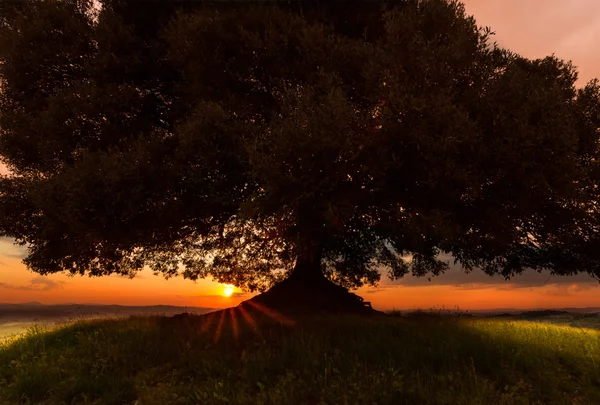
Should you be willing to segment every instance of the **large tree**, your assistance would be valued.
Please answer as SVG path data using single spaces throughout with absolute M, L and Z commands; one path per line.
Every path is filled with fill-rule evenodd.
M 27 267 L 42 274 L 65 272 L 98 276 L 116 273 L 132 275 L 146 266 L 167 276 L 208 277 L 256 291 L 285 279 L 256 300 L 269 305 L 290 305 L 306 296 L 312 304 L 329 308 L 362 305 L 340 289 L 376 282 L 385 268 L 391 277 L 438 275 L 448 267 L 439 254 L 450 254 L 462 267 L 510 277 L 526 270 L 549 271 L 560 276 L 584 272 L 600 278 L 599 148 L 600 86 L 596 80 L 578 90 L 576 68 L 554 56 L 532 61 L 493 44 L 490 30 L 479 27 L 455 0 L 398 0 L 394 2 L 196 2 L 103 0 L 99 9 L 91 0 L 33 0 L 0 4 L 0 156 L 12 173 L 0 179 L 0 233 L 28 246 Z

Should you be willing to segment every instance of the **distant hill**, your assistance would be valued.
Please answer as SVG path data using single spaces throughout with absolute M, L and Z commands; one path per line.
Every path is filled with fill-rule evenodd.
M 508 315 L 537 314 L 543 315 L 541 314 L 557 313 L 555 314 L 562 313 L 582 314 L 591 313 L 600 313 L 600 307 L 585 307 L 583 308 L 547 308 L 525 309 L 504 308 L 483 310 L 471 310 L 466 312 L 472 313 L 475 315 L 495 315 L 504 314 Z
M 514 316 L 544 316 L 560 314 L 589 314 L 600 313 L 600 307 L 587 307 L 583 308 L 549 308 L 527 309 L 504 308 L 476 310 L 459 310 L 461 309 L 439 310 L 435 309 L 427 310 L 416 309 L 396 311 L 385 311 L 388 312 L 397 312 L 405 314 L 416 312 L 430 312 L 444 314 L 469 314 L 478 317 L 491 317 Z
M 203 314 L 217 310 L 213 308 L 160 305 L 146 306 L 138 306 L 73 304 L 45 305 L 35 301 L 30 303 L 16 304 L 0 303 L 0 323 L 17 321 L 21 322 L 28 321 L 48 321 L 80 317 L 101 316 L 105 316 L 110 317 L 114 316 L 141 315 L 163 315 L 170 316 L 186 312 L 188 313 Z

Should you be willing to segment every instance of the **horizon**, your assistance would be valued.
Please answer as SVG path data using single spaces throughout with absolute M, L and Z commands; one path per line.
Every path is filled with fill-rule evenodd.
M 404 312 L 419 311 L 434 311 L 465 312 L 516 312 L 521 311 L 525 312 L 546 311 L 566 311 L 573 310 L 582 311 L 587 310 L 595 312 L 600 310 L 600 305 L 589 307 L 556 307 L 550 308 L 546 307 L 532 308 L 505 307 L 481 309 L 474 309 L 452 308 L 438 307 L 422 308 L 418 307 L 399 310 L 395 309 L 383 310 L 386 312 L 400 311 Z M 99 307 L 143 308 L 163 307 L 170 308 L 191 308 L 205 310 L 210 310 L 219 311 L 224 308 L 216 308 L 187 305 L 153 304 L 147 305 L 133 305 L 111 304 L 85 303 L 68 302 L 53 304 L 46 304 L 36 301 L 30 302 L 20 302 L 14 303 L 0 302 L 0 306 L 33 306 L 49 307 L 72 306 Z
M 586 275 L 560 277 L 530 272 L 505 281 L 498 277 L 489 277 L 478 269 L 467 275 L 452 265 L 448 272 L 429 281 L 411 276 L 392 282 L 383 275 L 379 287 L 362 287 L 355 292 L 379 310 L 401 310 L 437 307 L 458 308 L 466 310 L 487 310 L 507 308 L 508 303 L 519 302 L 518 308 L 525 310 L 545 308 L 584 308 L 599 305 L 600 283 Z M 234 288 L 230 297 L 224 295 L 225 286 L 207 279 L 194 282 L 178 277 L 166 280 L 145 269 L 132 279 L 114 275 L 102 278 L 72 277 L 62 274 L 43 276 L 27 271 L 21 261 L 24 256 L 23 248 L 13 245 L 9 239 L 0 237 L 0 301 L 10 303 L 37 301 L 45 305 L 62 304 L 75 302 L 79 305 L 149 306 L 153 305 L 188 306 L 217 309 L 235 306 L 253 295 Z M 490 26 L 496 33 L 494 39 L 500 45 L 531 59 L 553 54 L 560 58 L 572 61 L 579 71 L 579 87 L 600 74 L 600 47 L 594 46 L 600 39 L 600 3 L 595 0 L 574 0 L 567 2 L 558 0 L 464 0 L 468 15 L 474 15 L 479 26 Z M 0 173 L 6 170 L 0 166 Z

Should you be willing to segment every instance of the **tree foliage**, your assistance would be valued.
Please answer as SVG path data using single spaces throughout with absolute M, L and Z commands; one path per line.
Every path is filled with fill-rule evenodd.
M 27 267 L 42 274 L 64 271 L 89 275 L 132 274 L 146 266 L 167 276 L 180 274 L 193 279 L 207 276 L 253 290 L 269 286 L 305 259 L 321 268 L 329 278 L 349 288 L 378 281 L 382 267 L 392 276 L 441 274 L 448 266 L 439 255 L 450 254 L 467 270 L 474 268 L 509 277 L 528 269 L 564 274 L 587 273 L 600 278 L 599 162 L 600 85 L 596 80 L 578 89 L 576 68 L 553 56 L 531 61 L 494 44 L 489 29 L 479 27 L 455 0 L 404 0 L 381 2 L 151 2 L 140 5 L 126 0 L 103 0 L 99 9 L 89 0 L 31 0 L 0 5 L 0 157 L 13 173 L 0 179 L 0 233 L 28 246 Z

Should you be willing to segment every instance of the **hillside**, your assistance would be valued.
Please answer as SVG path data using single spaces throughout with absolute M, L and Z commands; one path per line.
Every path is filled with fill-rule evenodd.
M 38 321 L 62 319 L 67 319 L 77 317 L 102 316 L 113 316 L 139 314 L 150 315 L 173 315 L 178 313 L 187 312 L 197 314 L 201 314 L 213 311 L 215 310 L 211 308 L 190 307 L 163 305 L 141 306 L 74 304 L 45 305 L 35 302 L 23 304 L 16 304 L 0 303 L 0 323 L 4 321 Z
M 133 315 L 141 315 L 148 316 L 153 315 L 170 316 L 184 312 L 195 314 L 202 314 L 216 310 L 211 308 L 171 306 L 165 305 L 143 306 L 102 305 L 76 304 L 44 305 L 36 302 L 22 304 L 10 304 L 0 303 L 0 341 L 9 337 L 24 333 L 27 329 L 37 325 L 46 327 L 69 322 L 76 319 L 127 317 Z
M 420 315 L 416 316 L 359 318 L 347 317 L 315 317 L 291 320 L 269 313 L 278 320 L 230 310 L 201 316 L 151 317 L 79 321 L 52 331 L 34 330 L 0 348 L 0 403 L 89 404 L 249 404 L 331 404 L 336 403 L 363 404 L 600 404 L 600 331 L 524 321 Z

